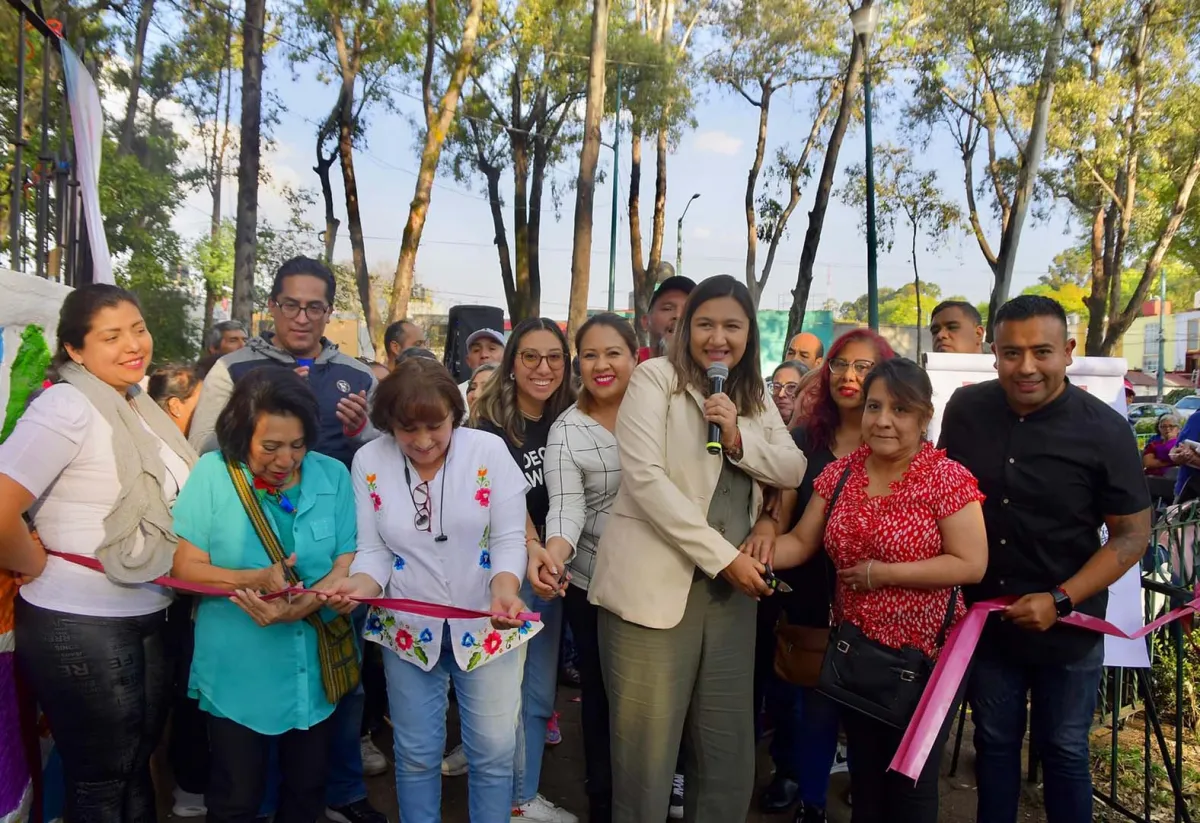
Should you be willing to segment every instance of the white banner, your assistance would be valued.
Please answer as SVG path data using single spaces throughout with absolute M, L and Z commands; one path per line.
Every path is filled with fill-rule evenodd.
M 113 270 L 100 208 L 99 183 L 104 122 L 99 93 L 93 79 L 65 40 L 60 40 L 60 44 L 73 131 L 77 165 L 76 171 L 81 186 L 83 210 L 93 264 L 93 282 L 114 284 Z
M 934 390 L 934 416 L 929 428 L 929 438 L 937 443 L 943 411 L 952 394 L 960 387 L 996 379 L 995 358 L 992 354 L 962 354 L 930 353 L 926 356 L 926 368 Z M 1124 391 L 1124 381 L 1128 363 L 1122 358 L 1076 357 L 1067 372 L 1074 385 L 1102 399 L 1123 416 L 1127 413 Z M 1132 632 L 1143 627 L 1143 607 L 1140 584 L 1140 566 L 1135 566 L 1110 588 L 1106 619 L 1126 632 Z M 1145 640 L 1127 640 L 1105 636 L 1105 665 L 1110 667 L 1148 668 L 1150 664 Z

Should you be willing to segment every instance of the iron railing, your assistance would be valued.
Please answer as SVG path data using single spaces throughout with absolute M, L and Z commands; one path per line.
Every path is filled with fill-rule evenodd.
M 1189 785 L 1200 778 L 1200 763 L 1188 759 L 1189 748 L 1199 742 L 1190 726 L 1200 705 L 1195 699 L 1188 653 L 1191 645 L 1179 620 L 1146 637 L 1151 657 L 1151 669 L 1106 668 L 1102 679 L 1091 749 L 1097 820 L 1128 820 L 1137 823 L 1191 823 L 1200 809 L 1200 788 Z M 1147 623 L 1171 608 L 1191 600 L 1200 578 L 1196 555 L 1200 553 L 1200 505 L 1169 507 L 1169 484 L 1151 482 L 1157 516 L 1150 545 L 1142 565 L 1143 616 Z M 965 704 L 960 712 L 950 766 L 952 777 L 957 771 L 967 715 Z M 1031 746 L 1026 777 L 1031 784 L 1038 781 L 1039 767 L 1037 753 Z M 1172 711 L 1164 712 L 1156 695 L 1167 698 Z
M 2 247 L 10 268 L 74 286 L 91 281 L 91 260 L 82 223 L 80 186 L 76 174 L 75 154 L 62 63 L 57 57 L 62 28 L 60 22 L 45 19 L 40 0 L 35 0 L 36 11 L 21 0 L 5 0 L 15 14 L 0 13 L 0 25 L 15 25 L 15 53 L 9 56 L 15 63 L 15 82 L 11 92 L 11 121 L 0 126 L 7 132 L 7 151 L 1 162 L 8 173 L 8 210 Z M 36 122 L 28 122 L 31 108 Z

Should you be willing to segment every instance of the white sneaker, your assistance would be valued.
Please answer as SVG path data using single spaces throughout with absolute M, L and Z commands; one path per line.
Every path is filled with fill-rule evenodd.
M 848 767 L 847 754 L 845 745 L 839 743 L 836 751 L 834 761 L 830 771 L 830 775 L 848 772 Z
M 668 813 L 670 819 L 684 819 L 684 776 L 678 773 L 673 776 L 672 789 Z
M 363 736 L 360 742 L 361 757 L 365 776 L 375 776 L 387 772 L 389 767 L 387 759 L 374 743 L 369 736 Z
M 524 823 L 529 820 L 535 823 L 578 823 L 578 818 L 573 814 L 556 806 L 539 793 L 534 799 L 527 803 L 512 809 L 510 823 Z
M 460 744 L 453 749 L 449 754 L 445 756 L 442 762 L 441 770 L 443 775 L 448 777 L 465 775 L 468 771 L 468 761 L 463 746 Z
M 176 786 L 173 793 L 173 803 L 172 814 L 177 817 L 184 818 L 204 817 L 207 813 L 204 795 L 187 792 Z

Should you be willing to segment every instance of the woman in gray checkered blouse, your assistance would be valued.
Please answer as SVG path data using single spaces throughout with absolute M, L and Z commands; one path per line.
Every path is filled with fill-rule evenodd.
M 575 348 L 579 355 L 582 384 L 576 405 L 567 410 L 550 430 L 545 455 L 545 478 L 551 499 L 546 528 L 548 558 L 535 560 L 538 593 L 544 597 L 553 596 L 563 567 L 570 568 L 570 585 L 565 592 L 565 611 L 576 645 L 582 692 L 582 715 L 590 821 L 604 823 L 611 820 L 611 775 L 608 704 L 601 675 L 598 638 L 598 608 L 587 602 L 587 589 L 601 533 L 620 484 L 620 468 L 614 431 L 617 413 L 637 361 L 637 342 L 630 322 L 615 314 L 600 314 L 587 321 L 576 335 Z

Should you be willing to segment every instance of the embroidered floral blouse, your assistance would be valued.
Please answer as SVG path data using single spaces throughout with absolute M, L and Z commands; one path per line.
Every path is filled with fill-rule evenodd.
M 915 562 L 939 556 L 943 551 L 938 522 L 962 510 L 967 504 L 985 499 L 974 477 L 967 469 L 927 442 L 912 460 L 906 474 L 891 486 L 891 494 L 877 497 L 867 496 L 868 478 L 864 463 L 872 451 L 866 445 L 827 466 L 814 483 L 815 492 L 828 502 L 847 466 L 851 472 L 825 528 L 824 548 L 839 571 L 872 560 L 883 563 Z M 893 648 L 915 647 L 936 658 L 937 640 L 948 610 L 950 589 L 926 590 L 893 587 L 854 592 L 838 580 L 834 621 L 848 620 L 875 641 Z M 953 620 L 957 621 L 966 611 L 960 594 L 955 604 Z
M 527 483 L 500 438 L 481 431 L 461 428 L 454 430 L 445 466 L 427 486 L 430 511 L 428 531 L 417 528 L 414 500 L 424 496 L 415 490 L 422 482 L 414 466 L 409 468 L 410 481 L 405 478 L 406 459 L 393 437 L 383 436 L 362 447 L 355 456 L 352 471 L 358 526 L 358 547 L 351 573 L 365 573 L 383 587 L 385 596 L 486 611 L 491 605 L 490 582 L 497 573 L 510 572 L 523 581 L 527 564 L 524 545 Z M 372 607 L 363 636 L 385 647 L 428 672 L 440 658 L 443 629 L 448 626 L 457 665 L 469 671 L 518 646 L 541 629 L 541 624 L 527 624 L 519 629 L 496 631 L 487 618 L 445 620 Z M 448 540 L 437 542 L 437 535 L 445 534 Z

